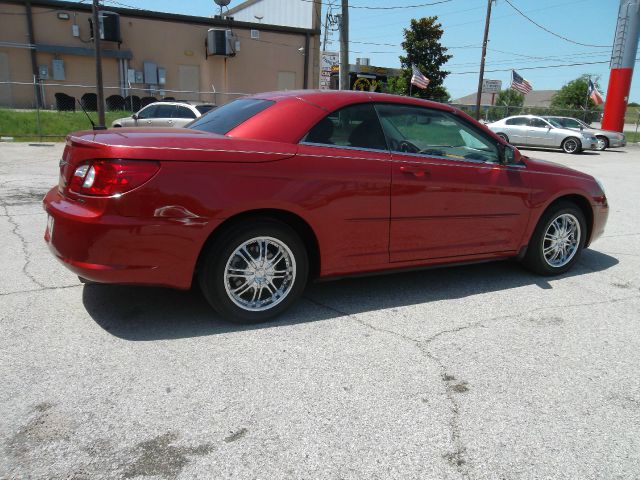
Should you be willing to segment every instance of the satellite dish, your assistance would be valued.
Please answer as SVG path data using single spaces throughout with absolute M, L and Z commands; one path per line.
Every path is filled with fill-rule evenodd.
M 221 7 L 225 7 L 228 6 L 231 1 L 232 0 L 214 0 L 214 1 L 217 5 Z

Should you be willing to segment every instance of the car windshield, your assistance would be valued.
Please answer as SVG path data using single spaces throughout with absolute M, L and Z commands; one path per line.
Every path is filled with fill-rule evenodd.
M 225 135 L 234 128 L 274 104 L 275 102 L 261 99 L 245 98 L 232 101 L 225 105 L 211 110 L 203 116 L 188 125 L 187 128 Z
M 563 128 L 563 126 L 560 122 L 555 119 L 551 118 L 546 118 L 546 119 L 549 123 L 555 127 L 559 128 Z

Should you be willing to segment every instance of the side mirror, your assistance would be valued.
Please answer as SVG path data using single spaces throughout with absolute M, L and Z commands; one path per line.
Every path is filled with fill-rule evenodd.
M 502 145 L 502 143 L 499 147 L 499 159 L 500 163 L 505 165 L 519 163 L 521 159 L 521 155 L 519 151 L 514 147 L 510 145 Z
M 132 114 L 131 118 L 134 120 L 138 120 L 138 116 L 135 112 L 134 114 Z

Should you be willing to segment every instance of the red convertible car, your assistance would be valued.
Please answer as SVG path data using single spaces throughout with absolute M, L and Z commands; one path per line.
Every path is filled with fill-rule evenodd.
M 414 98 L 364 92 L 289 91 L 262 94 L 233 101 L 203 116 L 184 129 L 119 129 L 71 133 L 60 163 L 60 182 L 43 199 L 48 218 L 45 239 L 54 255 L 79 276 L 92 282 L 159 285 L 188 290 L 197 281 L 210 304 L 222 315 L 236 321 L 259 322 L 282 312 L 301 295 L 308 280 L 398 269 L 516 257 L 535 272 L 549 276 L 567 271 L 578 260 L 581 250 L 602 234 L 609 210 L 603 187 L 591 176 L 565 167 L 526 157 L 464 113 L 452 107 Z

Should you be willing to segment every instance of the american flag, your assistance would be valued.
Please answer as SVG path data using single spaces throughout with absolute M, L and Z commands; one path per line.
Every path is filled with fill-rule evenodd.
M 591 80 L 589 80 L 588 87 L 588 96 L 593 100 L 596 105 L 600 105 L 604 102 L 602 96 L 595 86 Z
M 425 76 L 422 73 L 416 66 L 412 66 L 412 72 L 411 83 L 421 89 L 426 89 L 430 82 L 430 80 Z
M 532 85 L 525 79 L 521 76 L 514 70 L 512 70 L 512 79 L 511 88 L 525 95 L 532 91 Z

